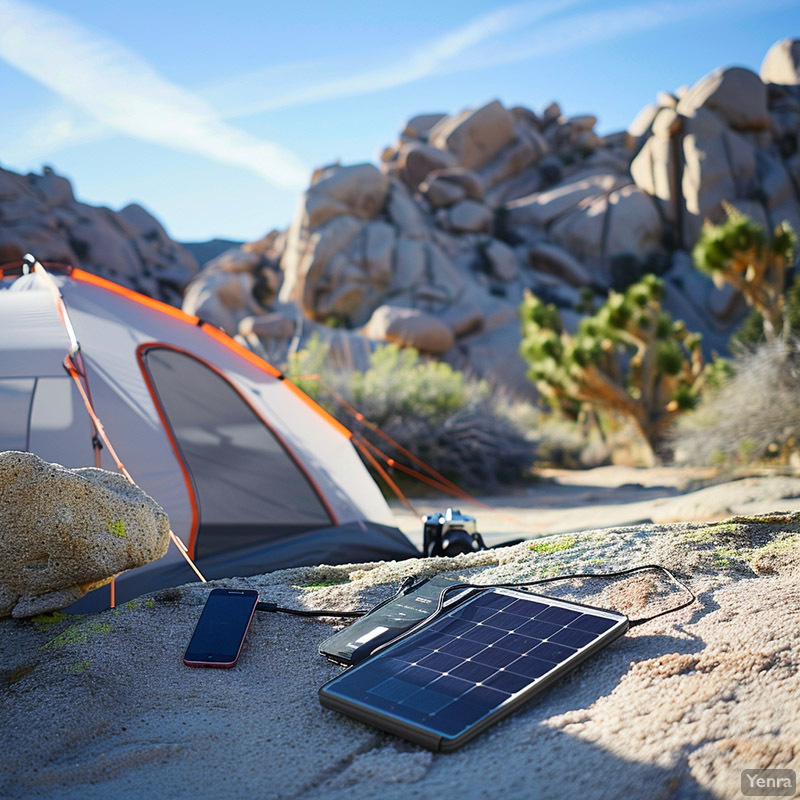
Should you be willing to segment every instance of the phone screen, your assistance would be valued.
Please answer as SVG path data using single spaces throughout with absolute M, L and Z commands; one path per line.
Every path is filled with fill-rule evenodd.
M 237 590 L 215 589 L 209 595 L 184 657 L 184 662 L 193 666 L 233 666 L 236 662 L 258 601 L 258 592 L 251 590 Z

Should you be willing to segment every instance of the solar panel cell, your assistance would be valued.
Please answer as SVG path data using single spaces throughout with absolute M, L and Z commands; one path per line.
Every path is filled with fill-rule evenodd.
M 486 680 L 483 685 L 503 691 L 512 694 L 519 691 L 530 683 L 529 677 L 522 676 L 506 670 L 501 670 L 496 673 Z
M 519 626 L 525 623 L 528 618 L 501 610 L 484 620 L 482 624 L 503 630 L 503 632 L 514 630 Z
M 530 651 L 529 655 L 554 664 L 563 661 L 576 652 L 576 648 L 571 648 L 564 645 L 559 645 L 548 642 L 544 642 Z
M 486 679 L 496 671 L 493 667 L 479 663 L 474 660 L 463 662 L 459 667 L 449 671 L 450 675 L 470 681 L 474 683 L 478 683 Z
M 461 635 L 470 640 L 480 642 L 486 644 L 490 644 L 507 635 L 502 629 L 490 627 L 482 623 L 478 623 L 470 630 Z
M 482 621 L 496 614 L 496 608 L 485 607 L 478 605 L 468 605 L 454 611 L 450 616 L 461 619 L 477 622 Z
M 570 623 L 569 627 L 598 634 L 610 629 L 613 625 L 615 621 L 602 617 L 586 615 L 582 615 Z
M 535 619 L 527 622 L 515 629 L 516 633 L 543 640 L 548 638 L 559 631 L 561 627 L 554 624 Z
M 515 600 L 512 604 L 505 608 L 505 611 L 518 614 L 528 618 L 534 617 L 549 607 L 545 604 L 525 599 L 527 600 Z
M 514 673 L 533 679 L 540 677 L 550 671 L 553 667 L 552 663 L 530 656 L 524 656 L 512 662 L 508 665 L 507 670 Z
M 409 696 L 403 700 L 403 705 L 424 712 L 430 716 L 452 702 L 452 697 L 433 690 L 430 688 L 424 688 Z
M 458 666 L 462 663 L 462 659 L 443 653 L 435 652 L 418 662 L 418 666 L 434 670 L 440 673 L 446 672 Z
M 440 628 L 437 623 L 434 623 L 434 627 L 431 629 L 453 636 L 457 636 L 461 635 L 472 628 L 474 623 L 470 621 L 459 619 L 452 619 L 454 620 L 444 621 Z
M 520 655 L 501 648 L 489 647 L 475 655 L 472 659 L 475 662 L 499 669 L 509 664 Z
M 460 638 L 447 643 L 440 648 L 439 652 L 450 654 L 465 659 L 471 657 L 486 647 L 483 643 L 473 641 L 468 639 Z M 573 633 L 582 633 L 577 631 Z
M 510 633 L 495 642 L 495 646 L 504 649 L 509 650 L 519 655 L 526 653 L 541 643 L 541 640 L 536 639 L 514 633 Z
M 586 645 L 596 638 L 596 634 L 591 633 L 580 630 L 567 627 L 560 630 L 549 638 L 549 642 L 566 645 L 577 649 Z
M 448 695 L 454 698 L 464 694 L 471 689 L 475 684 L 471 681 L 465 680 L 448 674 L 440 677 L 431 684 L 431 689 Z
M 513 597 L 498 593 L 490 593 L 479 596 L 479 605 L 485 608 L 493 608 L 498 610 L 503 608 L 507 608 L 515 602 Z
M 434 670 L 429 669 L 411 664 L 413 665 L 404 665 L 404 669 L 397 673 L 397 677 L 404 681 L 419 687 L 428 685 L 439 677 L 439 673 Z
M 397 703 L 419 691 L 419 687 L 395 677 L 392 677 L 385 680 L 370 690 L 371 693 L 378 696 Z
M 555 606 L 544 609 L 541 613 L 536 615 L 537 620 L 553 623 L 560 626 L 566 625 L 581 616 L 580 612 Z
M 501 691 L 484 686 L 477 686 L 464 695 L 464 700 L 486 709 L 496 707 L 503 703 L 511 696 L 510 692 Z

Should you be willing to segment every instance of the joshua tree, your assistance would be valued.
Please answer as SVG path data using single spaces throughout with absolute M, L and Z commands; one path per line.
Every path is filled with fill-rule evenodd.
M 711 276 L 717 286 L 722 286 L 726 281 L 740 291 L 748 304 L 760 312 L 763 318 L 764 337 L 769 341 L 774 340 L 783 327 L 784 293 L 788 269 L 792 267 L 797 238 L 790 225 L 784 221 L 776 227 L 770 240 L 763 228 L 728 203 L 723 203 L 727 216 L 725 221 L 717 225 L 706 221 L 701 235 L 692 252 L 694 262 L 698 269 Z
M 565 330 L 555 306 L 544 303 L 529 292 L 521 306 L 522 333 L 521 353 L 530 365 L 529 376 L 554 407 L 575 415 L 584 405 L 601 412 L 615 412 L 628 418 L 649 447 L 652 461 L 655 447 L 676 415 L 693 407 L 709 369 L 703 362 L 700 336 L 688 332 L 683 322 L 674 320 L 662 310 L 663 282 L 654 275 L 647 275 L 622 293 L 610 292 L 607 300 L 593 315 L 584 317 L 574 335 Z

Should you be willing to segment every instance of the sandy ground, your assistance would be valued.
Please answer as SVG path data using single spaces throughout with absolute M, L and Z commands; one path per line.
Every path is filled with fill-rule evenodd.
M 530 538 L 550 534 L 657 522 L 721 520 L 733 515 L 763 513 L 779 510 L 800 510 L 800 478 L 777 475 L 751 475 L 731 480 L 716 476 L 710 471 L 663 467 L 650 469 L 616 466 L 584 470 L 543 470 L 537 483 L 528 488 L 500 496 L 479 496 L 469 501 L 453 497 L 410 497 L 417 515 L 395 500 L 391 505 L 396 524 L 418 547 L 422 547 L 422 526 L 418 516 L 441 511 L 451 506 L 477 519 L 478 528 L 487 544 L 491 545 L 515 538 Z
M 0 620 L 0 797 L 60 800 L 104 798 L 274 798 L 289 800 L 460 798 L 739 798 L 742 769 L 771 767 L 800 770 L 800 681 L 800 629 L 797 609 L 800 605 L 800 515 L 736 520 L 719 525 L 651 525 L 591 531 L 456 558 L 297 569 L 226 581 L 226 585 L 257 588 L 263 597 L 291 607 L 350 609 L 369 606 L 391 594 L 404 575 L 428 576 L 441 571 L 484 584 L 579 571 L 610 570 L 648 562 L 664 563 L 686 576 L 699 598 L 694 606 L 638 626 L 545 693 L 453 754 L 432 753 L 319 706 L 317 689 L 341 670 L 318 655 L 317 646 L 337 628 L 329 621 L 257 613 L 238 666 L 230 671 L 186 668 L 180 660 L 209 588 L 196 584 L 160 592 L 117 609 L 80 619 Z M 623 582 L 574 581 L 548 587 L 547 592 L 642 616 L 671 606 L 683 598 L 657 578 L 641 577 Z

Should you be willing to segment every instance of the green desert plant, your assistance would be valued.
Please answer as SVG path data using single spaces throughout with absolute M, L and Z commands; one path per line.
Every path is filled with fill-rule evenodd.
M 752 349 L 759 344 L 765 341 L 764 324 L 764 317 L 758 309 L 753 309 L 731 339 L 732 349 Z M 795 279 L 784 295 L 783 315 L 781 332 L 783 336 L 793 337 L 800 337 L 800 280 Z
M 369 367 L 363 371 L 333 369 L 328 358 L 329 346 L 317 339 L 310 341 L 308 348 L 292 355 L 285 373 L 349 427 L 372 441 L 394 458 L 403 459 L 386 441 L 375 437 L 368 427 L 348 415 L 342 400 L 356 409 L 404 448 L 450 479 L 466 487 L 490 491 L 499 483 L 511 482 L 523 476 L 533 464 L 536 448 L 516 420 L 511 404 L 498 393 L 492 393 L 485 382 L 472 379 L 445 363 L 421 359 L 416 350 L 391 344 L 379 347 L 371 354 Z
M 692 257 L 697 268 L 712 277 L 716 285 L 721 286 L 726 282 L 741 292 L 747 303 L 762 315 L 764 335 L 768 341 L 774 340 L 783 327 L 784 300 L 787 272 L 792 267 L 797 238 L 788 222 L 779 223 L 769 238 L 763 227 L 727 203 L 723 203 L 728 218 L 717 226 L 706 220 L 701 235 L 692 252 Z
M 566 331 L 556 308 L 529 293 L 521 305 L 522 333 L 521 353 L 530 366 L 528 374 L 551 405 L 575 417 L 585 405 L 599 412 L 622 415 L 630 421 L 649 448 L 649 460 L 654 460 L 654 452 L 675 416 L 695 406 L 699 391 L 711 372 L 703 360 L 700 335 L 689 333 L 682 321 L 675 321 L 662 309 L 663 281 L 654 275 L 647 275 L 622 293 L 611 291 L 606 302 L 592 315 L 581 320 L 575 334 Z
M 687 464 L 725 466 L 737 466 L 767 459 L 784 462 L 800 443 L 800 404 L 796 401 L 800 394 L 800 343 L 797 339 L 780 337 L 774 341 L 763 343 L 753 351 L 739 353 L 734 360 L 734 372 L 721 386 L 705 394 L 696 409 L 679 420 L 672 434 L 676 461 Z

